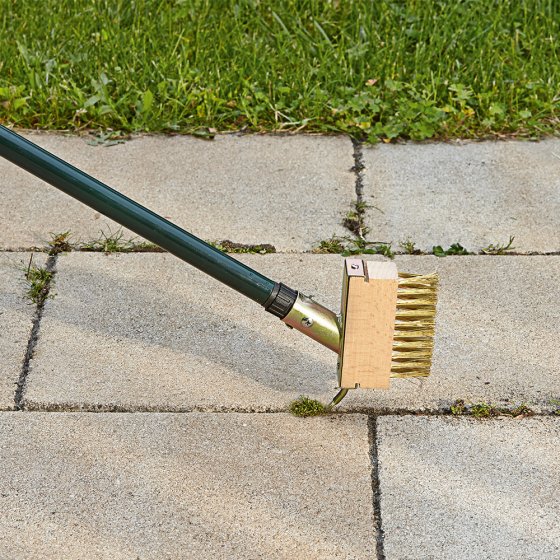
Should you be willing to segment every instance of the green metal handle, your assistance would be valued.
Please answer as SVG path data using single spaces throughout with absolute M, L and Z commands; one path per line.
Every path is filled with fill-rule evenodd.
M 5 127 L 0 124 L 0 155 L 15 164 L 94 209 L 146 239 L 158 245 L 178 257 L 263 306 L 274 290 L 276 283 L 134 201 Z

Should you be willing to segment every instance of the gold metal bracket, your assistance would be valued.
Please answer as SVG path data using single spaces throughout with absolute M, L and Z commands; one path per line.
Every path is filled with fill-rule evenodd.
M 312 299 L 300 293 L 299 292 L 297 299 L 289 313 L 282 320 L 289 326 L 299 331 L 335 352 L 339 354 L 340 344 L 340 328 L 338 318 L 336 314 L 327 308 L 319 304 Z

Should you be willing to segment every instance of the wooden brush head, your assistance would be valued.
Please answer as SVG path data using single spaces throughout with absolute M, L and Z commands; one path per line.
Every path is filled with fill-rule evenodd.
M 433 347 L 434 325 L 436 303 L 437 275 L 426 276 L 398 273 L 394 262 L 365 261 L 349 257 L 345 262 L 341 314 L 341 348 L 339 354 L 339 385 L 343 388 L 389 388 L 389 378 L 425 376 L 429 374 Z

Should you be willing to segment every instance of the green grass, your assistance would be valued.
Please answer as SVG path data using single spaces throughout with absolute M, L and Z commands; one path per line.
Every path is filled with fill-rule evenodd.
M 356 0 L 352 2 L 324 1 L 220 0 L 94 0 L 0 0 L 0 121 L 30 128 L 73 129 L 88 128 L 119 131 L 177 131 L 211 135 L 213 130 L 298 130 L 348 133 L 373 141 L 398 138 L 469 137 L 509 134 L 531 137 L 553 132 L 558 127 L 560 79 L 559 49 L 560 3 L 555 0 Z

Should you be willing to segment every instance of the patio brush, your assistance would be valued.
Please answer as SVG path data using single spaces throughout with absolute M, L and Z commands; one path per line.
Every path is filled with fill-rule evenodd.
M 19 135 L 0 124 L 0 155 L 15 164 L 206 273 L 259 304 L 288 325 L 327 347 L 338 354 L 338 384 L 340 389 L 330 406 L 337 405 L 350 388 L 388 388 L 390 377 L 423 377 L 429 375 L 432 357 L 438 276 L 398 273 L 394 262 L 367 262 L 358 258 L 347 258 L 344 263 L 341 311 L 340 316 L 301 293 L 254 270 Z

